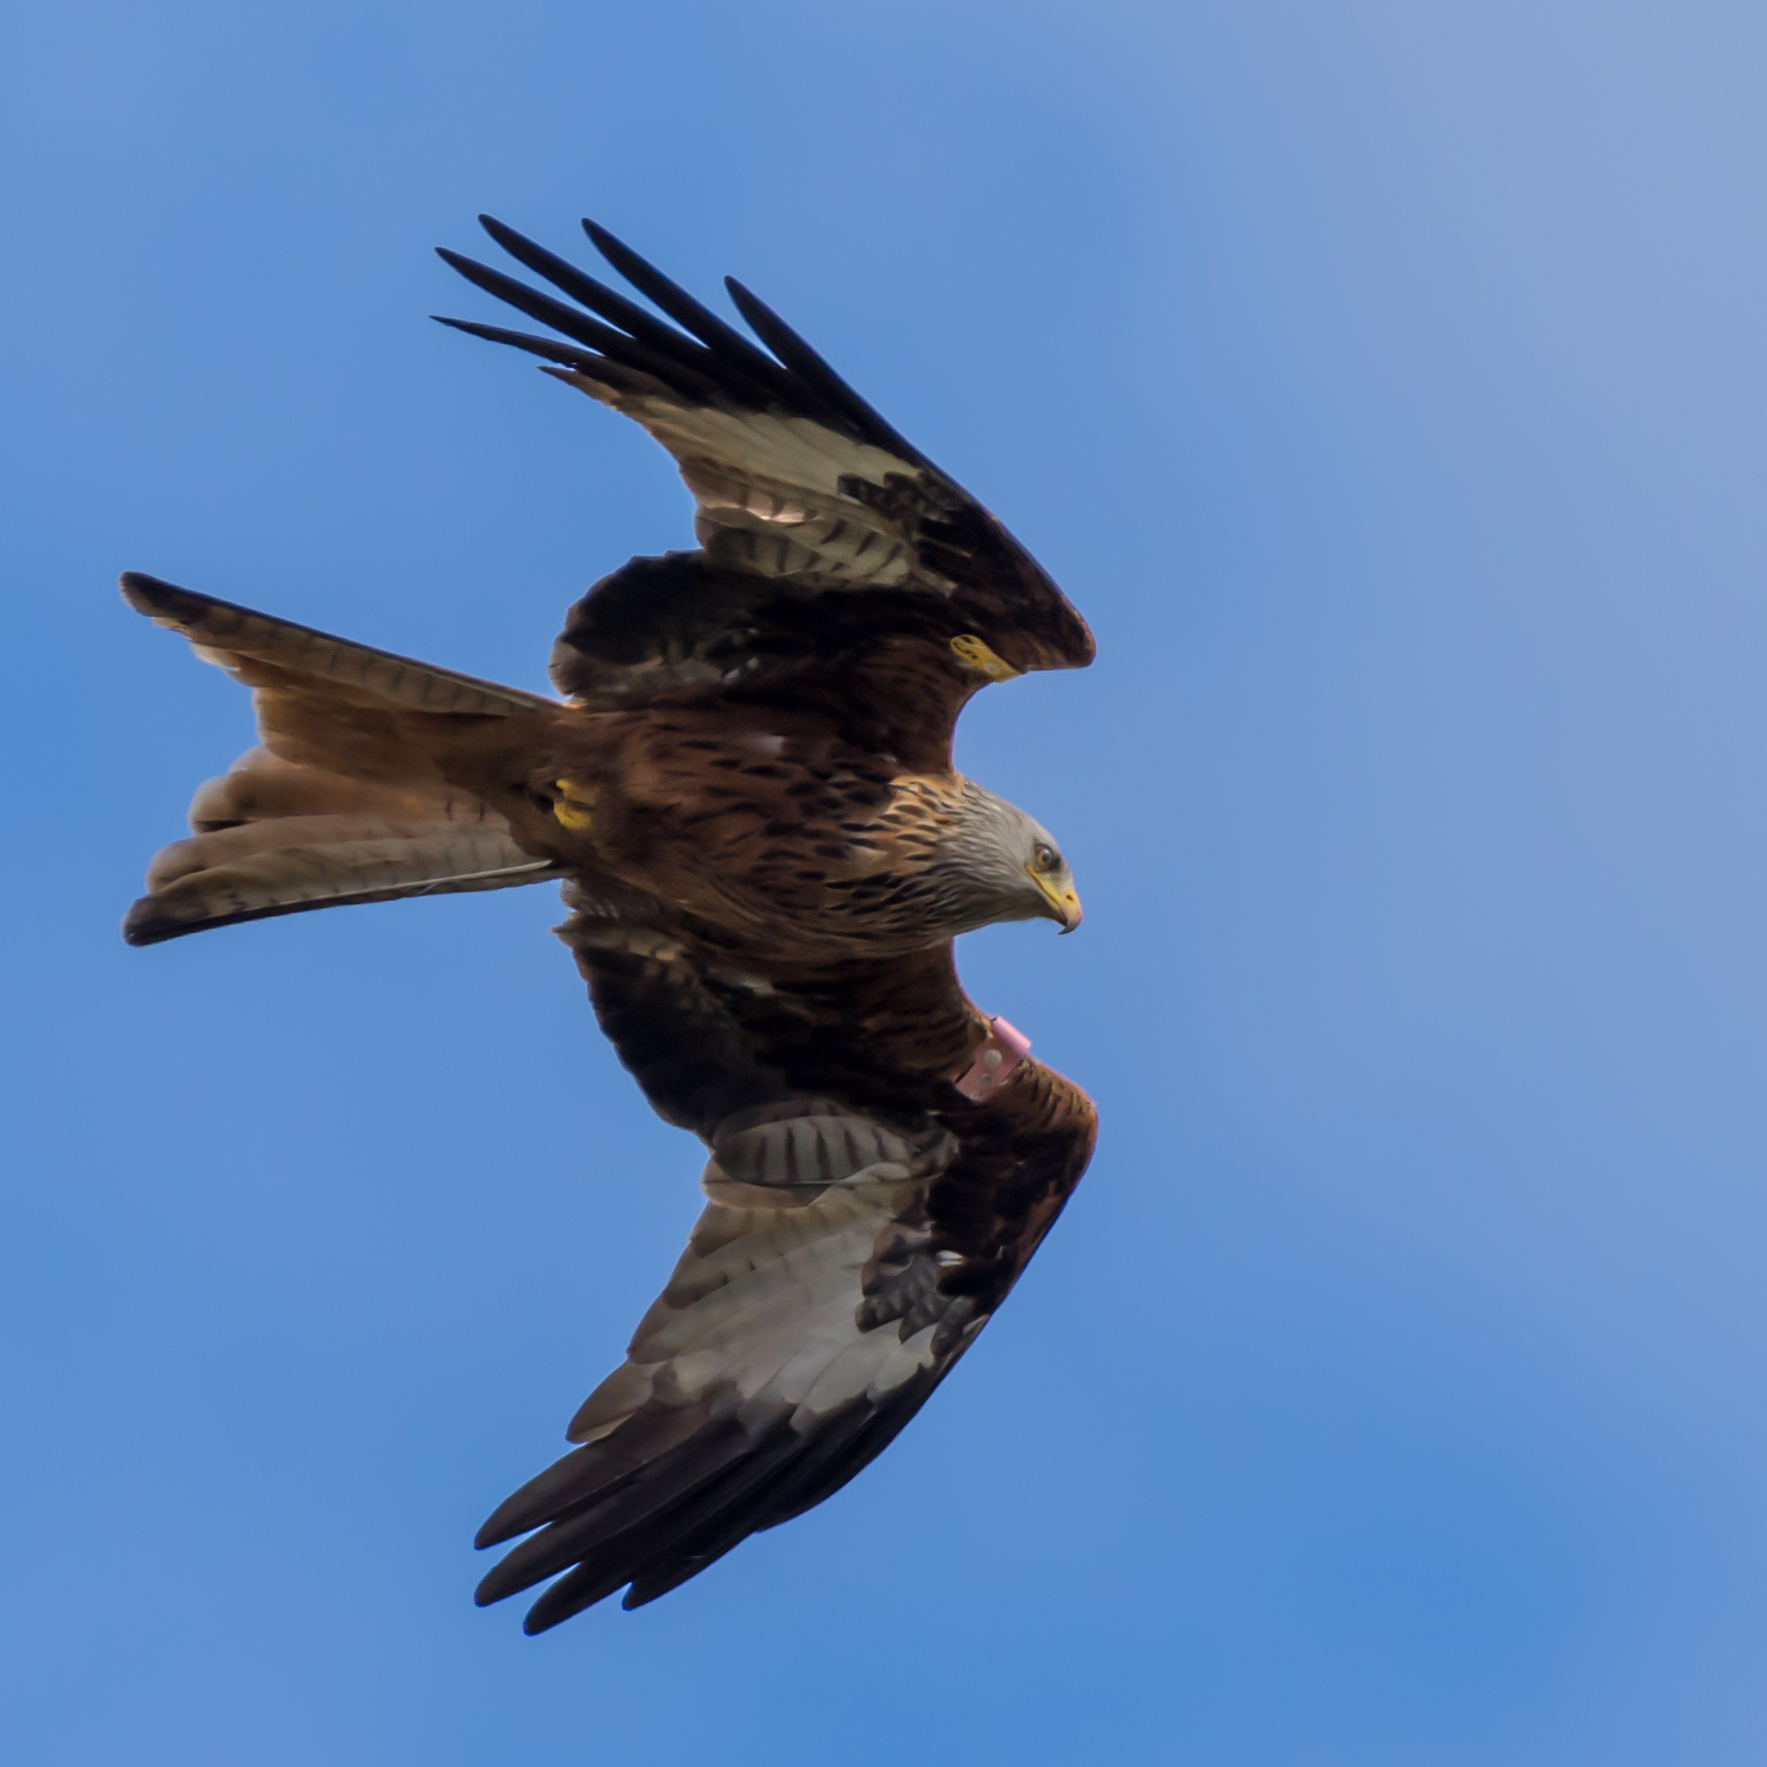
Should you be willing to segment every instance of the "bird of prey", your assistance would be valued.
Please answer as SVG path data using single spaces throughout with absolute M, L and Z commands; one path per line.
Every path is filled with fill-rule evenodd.
M 677 1587 L 745 1539 L 819 1504 L 869 1463 L 914 1415 L 1002 1302 L 1083 1174 L 1094 1144 L 1096 1112 L 1078 1087 L 1028 1057 L 1023 1036 L 974 1007 L 955 975 L 953 935 L 993 922 L 1044 917 L 1071 931 L 1082 912 L 1066 860 L 1038 822 L 953 769 L 952 727 L 973 692 L 1028 671 L 1086 665 L 1094 643 L 1069 601 L 995 519 L 880 417 L 771 309 L 733 280 L 727 289 L 758 346 L 592 222 L 588 238 L 648 308 L 487 216 L 488 234 L 555 294 L 446 250 L 451 267 L 553 335 L 450 319 L 444 324 L 542 357 L 546 372 L 635 420 L 672 454 L 696 502 L 697 549 L 632 559 L 571 608 L 550 660 L 558 701 L 381 652 L 131 572 L 123 596 L 253 691 L 259 744 L 195 793 L 188 837 L 161 850 L 123 927 L 134 945 L 310 908 L 561 880 L 569 917 L 559 931 L 585 978 L 598 1020 L 657 1113 L 705 1142 L 704 1213 L 620 1366 L 589 1395 L 566 1432 L 576 1447 L 502 1503 L 478 1534 L 481 1548 L 523 1538 L 480 1583 L 481 1604 L 549 1582 L 525 1621 L 537 1633 L 623 1588 L 628 1609 Z

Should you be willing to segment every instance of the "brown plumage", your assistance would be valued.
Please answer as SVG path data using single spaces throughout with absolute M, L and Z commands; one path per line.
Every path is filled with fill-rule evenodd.
M 261 742 L 192 802 L 191 836 L 161 851 L 123 929 L 133 944 L 320 906 L 565 879 L 570 945 L 603 1028 L 659 1113 L 707 1143 L 706 1213 L 627 1356 L 572 1420 L 574 1451 L 513 1495 L 480 1531 L 481 1546 L 528 1536 L 483 1580 L 481 1602 L 557 1577 L 526 1622 L 537 1631 L 625 1586 L 630 1607 L 671 1589 L 747 1537 L 821 1501 L 875 1457 L 937 1385 L 1010 1289 L 1086 1167 L 1096 1120 L 1082 1092 L 1031 1060 L 978 1101 L 955 1085 L 991 1033 L 955 977 L 951 936 L 991 921 L 1041 915 L 1071 929 L 1080 907 L 1055 842 L 1029 818 L 951 768 L 952 726 L 966 699 L 989 680 L 1090 661 L 1092 641 L 1077 613 L 995 520 L 886 424 L 752 294 L 729 285 L 766 354 L 590 223 L 595 246 L 672 324 L 489 219 L 491 236 L 574 305 L 446 252 L 461 273 L 570 341 L 445 321 L 544 357 L 551 373 L 637 420 L 675 455 L 698 506 L 699 551 L 632 560 L 572 608 L 552 657 L 561 703 L 389 655 L 131 573 L 124 597 L 252 688 Z

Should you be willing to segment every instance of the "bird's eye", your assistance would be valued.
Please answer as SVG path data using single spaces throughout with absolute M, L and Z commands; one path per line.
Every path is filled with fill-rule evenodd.
M 1041 843 L 1035 848 L 1034 857 L 1039 869 L 1046 872 L 1055 870 L 1059 863 L 1059 856 L 1051 846 Z

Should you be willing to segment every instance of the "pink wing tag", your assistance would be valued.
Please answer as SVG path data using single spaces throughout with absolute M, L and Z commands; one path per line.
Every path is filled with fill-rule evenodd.
M 984 1101 L 1019 1067 L 1031 1047 L 1031 1041 L 1003 1018 L 991 1018 L 991 1035 L 977 1050 L 970 1066 L 954 1083 L 965 1096 L 975 1102 Z

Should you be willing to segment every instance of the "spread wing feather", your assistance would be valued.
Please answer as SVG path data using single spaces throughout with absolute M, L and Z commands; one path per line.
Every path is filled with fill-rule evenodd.
M 584 222 L 595 247 L 671 324 L 498 221 L 480 217 L 492 238 L 566 300 L 448 250 L 440 255 L 467 279 L 570 341 L 449 318 L 442 323 L 542 356 L 550 372 L 638 422 L 673 454 L 695 501 L 700 552 L 637 561 L 603 581 L 571 613 L 552 657 L 559 689 L 592 706 L 630 704 L 668 688 L 714 682 L 770 689 L 782 681 L 838 678 L 881 716 L 902 748 L 948 752 L 951 727 L 966 698 L 989 680 L 1032 669 L 1084 666 L 1093 657 L 1092 639 L 1079 615 L 1000 523 L 886 422 L 781 318 L 738 282 L 727 286 L 765 352 L 602 229 Z M 952 639 L 978 639 L 983 649 L 953 656 Z
M 659 1112 L 700 1134 L 712 1154 L 701 1182 L 708 1203 L 670 1280 L 635 1332 L 625 1362 L 584 1401 L 567 1434 L 581 1445 L 509 1498 L 480 1530 L 481 1547 L 525 1538 L 483 1579 L 477 1599 L 491 1603 L 556 1577 L 525 1621 L 538 1632 L 625 1586 L 630 1608 L 673 1588 L 748 1537 L 817 1504 L 865 1467 L 915 1414 L 1004 1298 L 1085 1168 L 1095 1128 L 1089 1101 L 1062 1078 L 1030 1062 L 984 1106 L 970 1104 L 950 1083 L 988 1027 L 958 989 L 948 947 L 911 962 L 765 979 L 720 971 L 716 955 L 582 911 L 565 927 L 603 1025 Z

